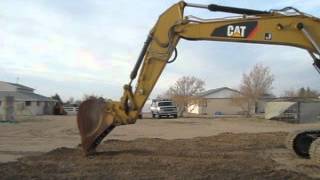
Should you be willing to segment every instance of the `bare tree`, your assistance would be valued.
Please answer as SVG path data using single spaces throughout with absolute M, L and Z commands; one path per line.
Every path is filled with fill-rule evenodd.
M 245 107 L 247 115 L 250 116 L 252 110 L 255 105 L 258 101 L 261 96 L 270 92 L 272 88 L 272 84 L 274 80 L 274 77 L 270 70 L 270 68 L 261 64 L 256 64 L 251 71 L 247 74 L 245 74 L 244 72 L 242 81 L 240 85 L 240 97 L 235 97 L 234 100 L 240 107 Z
M 70 97 L 66 102 L 65 104 L 74 104 L 75 101 L 73 97 Z
M 284 92 L 284 96 L 286 97 L 290 97 L 307 98 L 315 98 L 319 97 L 320 93 L 318 91 L 310 89 L 309 87 L 305 88 L 303 87 L 297 90 L 288 90 Z
M 92 99 L 98 99 L 103 97 L 100 97 L 94 94 L 88 95 L 90 94 L 84 94 L 83 97 L 83 101 L 89 100 Z
M 52 99 L 57 101 L 57 103 L 63 104 L 63 102 L 60 96 L 56 93 L 54 96 L 51 96 Z
M 239 93 L 240 94 L 235 94 L 233 95 L 231 101 L 232 99 L 232 104 L 236 106 L 240 107 L 240 108 L 242 111 L 242 113 L 248 116 L 249 116 L 249 112 L 252 106 L 251 105 L 250 101 L 248 101 L 248 98 L 243 96 Z
M 76 100 L 75 100 L 74 104 L 78 105 L 79 106 L 82 102 L 82 100 L 78 100 L 80 99 Z
M 299 97 L 308 98 L 318 98 L 320 94 L 319 93 L 319 92 L 315 90 L 311 90 L 308 86 L 306 89 L 302 88 L 300 89 L 299 94 L 298 92 Z
M 297 97 L 297 94 L 295 90 L 291 89 L 289 90 L 285 90 L 282 95 L 284 97 Z
M 162 95 L 159 96 L 162 97 L 170 98 L 175 102 L 178 107 L 179 113 L 181 117 L 185 111 L 186 111 L 187 107 L 190 102 L 194 102 L 197 97 L 195 96 L 199 93 L 204 91 L 205 82 L 202 80 L 192 76 L 183 76 L 183 77 L 177 80 L 174 85 L 173 85 Z

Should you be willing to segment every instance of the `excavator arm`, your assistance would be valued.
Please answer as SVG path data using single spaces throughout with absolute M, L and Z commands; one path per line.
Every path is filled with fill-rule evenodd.
M 171 7 L 162 14 L 148 36 L 146 41 L 134 68 L 131 73 L 130 78 L 130 82 L 124 86 L 124 92 L 122 97 L 119 102 L 112 101 L 104 102 L 103 100 L 93 99 L 88 100 L 82 103 L 79 109 L 77 120 L 82 142 L 82 146 L 86 155 L 94 152 L 96 147 L 107 134 L 116 126 L 135 123 L 144 105 L 161 74 L 167 64 L 174 61 L 177 55 L 176 47 L 180 39 L 237 42 L 248 43 L 271 44 L 292 46 L 305 49 L 309 52 L 314 60 L 315 67 L 320 70 L 320 62 L 319 58 L 320 52 L 320 19 L 305 14 L 293 8 L 286 8 L 282 10 L 262 11 L 229 7 L 214 5 L 207 5 L 191 4 L 181 1 Z M 191 16 L 184 16 L 184 11 L 185 7 L 202 8 L 212 11 L 219 11 L 240 14 L 240 16 L 228 18 L 214 19 L 203 19 Z M 132 86 L 138 75 L 134 91 Z M 169 60 L 173 56 L 173 60 Z

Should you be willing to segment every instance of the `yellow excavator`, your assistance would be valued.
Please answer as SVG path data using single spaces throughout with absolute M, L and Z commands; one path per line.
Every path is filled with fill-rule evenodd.
M 118 101 L 104 101 L 100 99 L 92 99 L 85 101 L 80 105 L 77 120 L 79 130 L 81 135 L 82 147 L 86 155 L 94 153 L 97 146 L 102 140 L 107 135 L 117 126 L 121 125 L 134 124 L 138 118 L 143 106 L 148 98 L 158 79 L 167 64 L 172 63 L 177 57 L 177 51 L 176 47 L 180 39 L 234 42 L 267 44 L 284 45 L 296 47 L 307 50 L 313 59 L 315 68 L 320 72 L 320 19 L 304 13 L 292 7 L 288 7 L 277 10 L 264 11 L 222 6 L 213 4 L 207 5 L 188 3 L 182 1 L 173 5 L 162 14 L 150 32 L 147 38 L 136 63 L 130 75 L 130 80 L 128 84 L 124 85 L 124 90 L 122 98 Z M 307 158 L 312 158 L 320 161 L 320 130 L 305 130 L 290 136 L 288 140 L 289 146 L 298 155 Z M 215 11 L 237 14 L 237 16 L 225 18 L 211 19 L 204 19 L 193 16 L 184 16 L 184 12 L 185 8 L 200 8 Z M 131 88 L 138 74 L 138 79 L 135 84 L 135 89 Z

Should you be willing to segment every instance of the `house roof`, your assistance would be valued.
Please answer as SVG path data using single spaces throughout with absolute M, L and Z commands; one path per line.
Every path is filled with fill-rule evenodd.
M 15 83 L 5 82 L 7 83 L 14 86 L 18 87 L 18 88 L 30 90 L 35 90 L 33 88 L 23 85 Z
M 273 94 L 266 93 L 261 96 L 263 99 L 276 99 L 277 97 Z
M 316 98 L 310 98 L 294 97 L 282 97 L 275 99 L 271 102 L 320 102 L 320 99 Z
M 226 87 L 222 87 L 220 88 L 213 89 L 206 91 L 205 91 L 201 93 L 200 93 L 197 95 L 201 97 L 216 93 L 223 90 L 227 90 L 232 91 L 236 93 L 240 93 L 239 91 Z
M 7 96 L 14 96 L 16 101 L 56 101 L 52 99 L 38 94 L 27 92 L 20 92 L 4 91 L 0 91 L 0 100 L 5 100 L 3 99 Z
M 9 84 L 18 88 L 21 89 L 32 90 L 36 90 L 32 88 L 27 86 L 16 83 L 7 82 L 3 81 L 0 81 L 1 82 Z
M 203 93 L 196 94 L 201 97 L 202 97 L 212 94 L 216 93 L 223 90 L 228 90 L 236 93 L 240 93 L 240 91 L 226 87 L 222 87 L 220 88 L 212 89 L 207 91 L 201 92 Z M 267 94 L 263 94 L 261 98 L 264 99 L 276 99 L 276 96 L 272 94 L 266 93 Z

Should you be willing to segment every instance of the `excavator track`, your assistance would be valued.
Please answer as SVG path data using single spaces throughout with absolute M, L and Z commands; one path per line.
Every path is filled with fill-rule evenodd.
M 310 155 L 311 149 L 311 147 L 313 143 L 320 135 L 320 130 L 308 129 L 310 130 L 298 130 L 291 133 L 287 136 L 286 143 L 286 147 L 291 150 L 297 155 L 304 158 L 310 158 L 311 154 Z
M 310 149 L 309 151 L 311 160 L 315 162 L 316 163 L 320 164 L 320 138 L 317 138 L 311 145 Z

